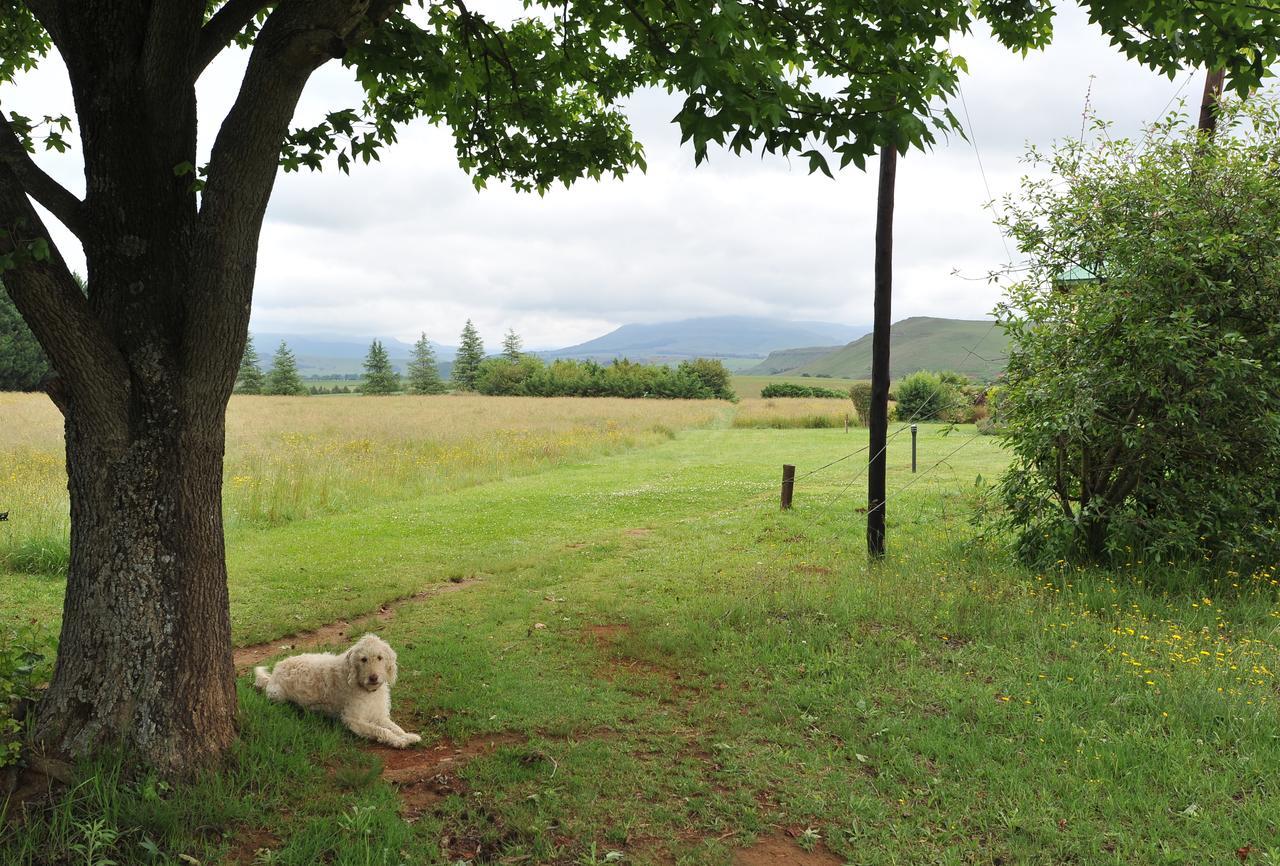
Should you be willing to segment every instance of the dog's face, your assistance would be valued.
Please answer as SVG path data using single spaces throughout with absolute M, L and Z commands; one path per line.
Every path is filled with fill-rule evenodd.
M 383 685 L 391 686 L 395 683 L 398 673 L 395 653 L 387 643 L 374 635 L 365 635 L 346 652 L 348 682 L 352 685 L 370 692 L 375 691 Z

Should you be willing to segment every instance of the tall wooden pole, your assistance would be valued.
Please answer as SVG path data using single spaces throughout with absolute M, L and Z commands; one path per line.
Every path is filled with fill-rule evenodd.
M 1207 71 L 1199 114 L 1198 129 L 1212 138 L 1216 132 L 1219 110 L 1218 103 L 1221 97 L 1224 86 L 1225 76 L 1225 69 L 1211 69 Z
M 880 156 L 874 270 L 874 314 L 872 350 L 867 526 L 867 542 L 869 555 L 873 558 L 883 558 L 885 550 L 886 448 L 887 443 L 892 279 L 892 240 L 897 151 L 892 145 L 882 148 Z

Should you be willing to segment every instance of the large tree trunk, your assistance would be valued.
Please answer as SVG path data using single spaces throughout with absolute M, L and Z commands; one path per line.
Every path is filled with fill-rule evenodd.
M 122 447 L 104 447 L 69 408 L 66 423 L 66 450 L 72 513 L 72 549 L 58 659 L 53 681 L 40 707 L 35 738 L 40 747 L 60 755 L 87 754 L 104 744 L 120 744 L 151 766 L 171 770 L 200 765 L 222 752 L 234 737 L 235 701 L 221 511 L 222 424 L 213 429 L 195 428 L 179 394 L 171 394 L 164 413 L 139 425 L 139 434 Z

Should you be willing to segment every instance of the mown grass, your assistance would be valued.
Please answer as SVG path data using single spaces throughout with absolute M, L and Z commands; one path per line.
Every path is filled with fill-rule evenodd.
M 435 397 L 334 397 L 320 403 L 309 398 L 233 397 L 227 413 L 227 455 L 224 472 L 224 514 L 230 531 L 276 525 L 322 514 L 351 511 L 373 503 L 461 487 L 597 455 L 610 454 L 667 440 L 677 430 L 714 423 L 728 415 L 728 405 L 709 401 L 545 400 L 450 395 Z M 8 457 L 0 471 L 0 511 L 8 510 L 11 518 L 0 527 L 0 570 L 33 574 L 64 573 L 68 559 L 69 513 L 62 446 L 61 416 L 44 395 L 0 393 L 0 452 Z
M 910 474 L 907 436 L 890 442 L 889 558 L 871 565 L 863 554 L 861 455 L 807 478 L 804 474 L 865 444 L 865 431 L 716 429 L 688 431 L 654 448 L 591 459 L 455 491 L 384 502 L 346 515 L 323 515 L 240 535 L 231 547 L 234 629 L 238 643 L 309 627 L 448 577 L 480 574 L 470 587 L 406 607 L 378 629 L 401 651 L 394 715 L 432 741 L 501 731 L 522 735 L 458 771 L 454 792 L 411 823 L 397 816 L 392 791 L 367 772 L 377 761 L 330 721 L 267 703 L 242 686 L 244 731 L 228 768 L 188 786 L 162 790 L 153 779 L 116 779 L 114 762 L 81 769 L 85 787 L 27 825 L 7 827 L 0 862 L 53 862 L 84 841 L 97 820 L 119 834 L 106 853 L 121 862 L 237 862 L 310 863 L 593 863 L 730 863 L 735 847 L 788 830 L 858 864 L 1271 863 L 1280 857 L 1273 787 L 1280 765 L 1274 670 L 1280 621 L 1273 574 L 1229 576 L 1196 591 L 1169 591 L 1187 576 L 1160 570 L 1031 573 L 1014 566 L 999 545 L 978 540 L 970 521 L 985 479 L 997 474 L 1005 459 L 992 438 L 921 424 L 919 475 Z M 800 469 L 793 512 L 776 511 L 778 463 Z M 54 598 L 57 582 L 27 580 L 32 595 Z

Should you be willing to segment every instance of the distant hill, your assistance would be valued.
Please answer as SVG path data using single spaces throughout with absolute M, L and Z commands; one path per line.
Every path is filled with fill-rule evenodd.
M 374 337 L 349 337 L 330 335 L 312 335 L 253 332 L 253 338 L 263 369 L 270 369 L 272 357 L 282 340 L 286 342 L 298 361 L 299 373 L 303 376 L 336 376 L 363 372 L 362 365 Z M 380 337 L 394 367 L 401 373 L 405 371 L 413 349 L 413 345 L 393 338 Z M 438 362 L 444 367 L 450 366 L 457 349 L 432 342 Z
M 727 316 L 699 318 L 651 324 L 628 324 L 598 338 L 566 348 L 537 353 L 545 358 L 588 358 L 606 360 L 624 356 L 637 361 L 672 361 L 696 357 L 741 358 L 763 358 L 772 351 L 790 346 L 843 343 L 865 334 L 868 328 L 831 323 L 782 321 L 768 318 Z
M 909 373 L 923 369 L 936 370 L 955 370 L 981 381 L 993 381 L 1005 368 L 1008 340 L 1003 331 L 990 320 L 961 320 L 914 316 L 892 325 L 890 343 L 890 377 L 895 380 Z M 854 342 L 789 369 L 776 371 L 791 375 L 828 376 L 861 379 L 870 378 L 872 336 L 868 334 Z M 793 350 L 802 353 L 811 350 Z
M 759 364 L 742 371 L 744 375 L 774 375 L 788 372 L 832 354 L 842 349 L 844 345 L 780 349 L 773 351 Z

